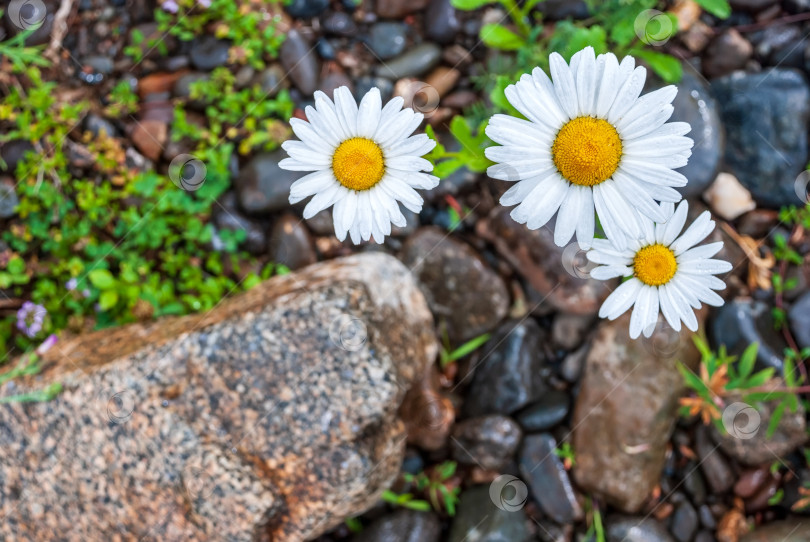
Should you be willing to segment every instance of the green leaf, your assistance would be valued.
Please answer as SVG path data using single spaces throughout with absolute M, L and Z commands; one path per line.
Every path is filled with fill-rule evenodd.
M 462 161 L 457 159 L 452 159 L 450 160 L 446 160 L 436 164 L 432 173 L 434 175 L 442 179 L 448 176 L 453 173 L 465 164 Z
M 682 67 L 680 61 L 674 57 L 666 54 L 646 49 L 634 48 L 629 53 L 643 59 L 666 83 L 676 83 L 682 78 Z
M 688 386 L 697 392 L 708 391 L 708 389 L 703 381 L 681 362 L 677 362 L 676 366 Z
M 780 422 L 785 409 L 787 405 L 786 402 L 783 401 L 775 408 L 772 414 L 771 419 L 768 426 L 766 434 L 766 438 L 770 439 L 774 434 Z
M 738 374 L 742 377 L 746 377 L 750 375 L 753 369 L 756 358 L 758 346 L 758 343 L 751 343 L 745 350 L 738 363 Z
M 451 0 L 451 5 L 457 9 L 468 11 L 475 10 L 480 8 L 486 5 L 493 3 L 493 0 Z
M 486 45 L 492 48 L 508 51 L 516 50 L 525 46 L 526 42 L 522 37 L 503 26 L 495 23 L 490 23 L 483 26 L 480 31 L 480 38 Z
M 774 372 L 774 368 L 767 368 L 760 371 L 755 374 L 748 379 L 743 387 L 744 388 L 754 388 L 762 386 L 768 382 L 773 376 Z
M 448 354 L 447 359 L 448 362 L 452 362 L 464 357 L 477 349 L 482 345 L 490 338 L 490 334 L 486 333 L 469 340 Z
M 731 8 L 727 0 L 696 0 L 699 5 L 708 12 L 717 17 L 723 19 L 725 19 L 729 17 L 731 13 Z
M 111 288 L 115 283 L 115 279 L 108 269 L 95 269 L 89 273 L 89 277 L 90 281 L 93 285 L 101 290 L 105 290 Z
M 114 307 L 117 303 L 119 298 L 118 293 L 114 290 L 104 290 L 101 294 L 99 298 L 99 305 L 102 310 L 108 310 Z

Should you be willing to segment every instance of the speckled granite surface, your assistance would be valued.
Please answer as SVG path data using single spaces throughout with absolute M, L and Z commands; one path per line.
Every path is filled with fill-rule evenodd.
M 430 311 L 406 268 L 391 256 L 367 253 L 310 267 L 301 272 L 271 280 L 207 313 L 99 332 L 62 342 L 47 354 L 45 371 L 35 380 L 0 389 L 0 397 L 42 387 L 57 379 L 66 390 L 50 404 L 0 404 L 0 540 L 261 540 L 294 541 L 312 538 L 373 504 L 398 471 L 406 436 L 396 412 L 408 387 L 437 353 Z

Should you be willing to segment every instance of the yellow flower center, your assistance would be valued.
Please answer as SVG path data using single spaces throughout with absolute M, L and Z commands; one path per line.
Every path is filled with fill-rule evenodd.
M 610 178 L 616 170 L 622 156 L 622 142 L 615 128 L 605 120 L 585 116 L 571 119 L 559 130 L 552 146 L 552 156 L 555 165 L 564 178 L 574 184 L 585 186 L 595 186 Z
M 332 168 L 335 176 L 342 185 L 352 190 L 359 191 L 366 190 L 374 186 L 382 179 L 385 170 L 382 149 L 372 140 L 365 138 L 355 137 L 342 142 L 335 151 L 332 160 Z
M 674 252 L 670 249 L 660 244 L 655 244 L 644 247 L 637 252 L 633 260 L 634 274 L 639 280 L 645 284 L 652 286 L 659 286 L 667 283 L 672 279 L 676 272 L 677 268 L 677 264 Z

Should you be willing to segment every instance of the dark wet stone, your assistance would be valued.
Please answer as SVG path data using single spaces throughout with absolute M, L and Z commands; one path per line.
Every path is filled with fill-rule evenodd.
M 554 452 L 557 447 L 557 442 L 551 434 L 528 435 L 524 440 L 520 455 L 519 464 L 521 475 L 528 485 L 534 498 L 538 503 L 543 512 L 559 524 L 569 524 L 582 518 L 582 511 L 575 494 L 569 478 L 561 460 Z
M 731 395 L 726 400 L 727 406 L 724 414 L 727 418 L 722 430 L 712 426 L 712 435 L 724 452 L 744 465 L 758 466 L 786 456 L 807 441 L 808 437 L 806 427 L 804 407 L 800 401 L 796 412 L 786 409 L 781 417 L 773 435 L 768 438 L 767 433 L 774 412 L 780 401 L 775 399 L 756 403 L 755 408 L 746 404 L 741 396 Z M 765 389 L 776 389 L 784 384 L 780 378 L 776 378 L 765 385 Z
M 738 73 L 712 82 L 712 89 L 717 99 L 726 128 L 727 142 L 725 158 L 726 164 L 745 187 L 749 190 L 759 206 L 772 208 L 802 204 L 795 190 L 795 180 L 808 161 L 807 141 L 808 119 L 810 115 L 810 89 L 801 74 L 794 70 L 774 68 L 757 74 Z M 755 116 L 750 111 L 758 111 Z
M 354 89 L 354 95 L 358 102 L 360 101 L 371 88 L 377 87 L 380 91 L 382 103 L 385 103 L 390 100 L 393 94 L 394 85 L 390 80 L 383 77 L 367 76 L 360 76 L 355 82 Z
M 678 505 L 672 517 L 670 529 L 672 534 L 677 542 L 691 542 L 697 531 L 699 526 L 699 520 L 697 512 L 689 502 L 685 501 Z
M 321 14 L 329 5 L 329 0 L 292 0 L 284 6 L 286 12 L 293 17 L 302 19 L 315 17 Z
M 595 315 L 618 281 L 602 281 L 591 278 L 588 273 L 593 266 L 586 259 L 585 252 L 578 249 L 573 238 L 567 248 L 559 247 L 553 241 L 553 222 L 536 230 L 529 230 L 525 225 L 515 222 L 510 215 L 511 209 L 498 206 L 490 214 L 487 220 L 478 221 L 476 233 L 494 244 L 497 251 L 540 295 L 542 305 L 571 314 Z M 533 308 L 540 308 L 536 303 Z
M 447 232 L 428 226 L 418 231 L 405 243 L 400 256 L 403 262 L 411 269 L 421 284 L 439 325 L 445 324 L 452 345 L 457 345 L 492 330 L 508 314 L 509 296 L 503 280 L 490 268 L 470 246 L 451 237 Z M 469 295 L 473 284 L 477 295 Z
M 329 40 L 324 38 L 319 38 L 315 45 L 315 47 L 317 52 L 320 57 L 325 60 L 333 60 L 336 55 L 336 50 L 334 46 Z
M 785 10 L 786 11 L 791 14 L 796 14 L 805 12 L 810 11 L 810 0 L 783 0 L 782 5 Z
M 92 55 L 83 58 L 82 65 L 93 70 L 93 72 L 100 73 L 106 75 L 112 73 L 114 69 L 113 60 L 109 57 L 101 55 Z
M 735 481 L 735 476 L 723 454 L 719 451 L 717 446 L 710 438 L 708 434 L 708 428 L 701 426 L 696 429 L 695 438 L 695 450 L 700 461 L 700 468 L 712 492 L 716 494 L 720 494 L 730 490 Z
M 573 350 L 582 344 L 586 336 L 593 328 L 593 318 L 588 315 L 579 315 L 563 313 L 559 313 L 555 318 L 552 325 L 552 343 L 557 347 L 567 350 Z
M 542 379 L 541 372 L 546 363 L 542 346 L 546 339 L 545 334 L 533 319 L 527 319 L 520 322 L 507 321 L 500 328 L 481 349 L 481 360 L 474 368 L 473 379 L 464 406 L 464 411 L 467 416 L 477 416 L 494 413 L 503 414 L 510 414 L 539 399 L 546 393 L 547 388 Z
M 424 9 L 430 2 L 430 0 L 378 0 L 375 2 L 376 12 L 381 18 L 390 18 L 395 19 L 400 18 L 410 13 Z
M 607 538 L 608 542 L 674 542 L 674 540 L 663 526 L 656 519 L 648 517 L 647 518 L 641 517 L 636 518 L 630 517 L 615 519 L 608 521 L 607 530 Z
M 16 380 L 16 390 L 0 389 L 0 395 L 27 393 L 60 381 L 64 390 L 52 401 L 34 404 L 2 403 L 3 451 L 0 460 L 1 539 L 112 540 L 124 533 L 140 533 L 149 525 L 150 536 L 159 540 L 254 540 L 259 532 L 267 540 L 289 542 L 313 539 L 374 505 L 397 476 L 404 453 L 404 427 L 396 411 L 411 383 L 437 355 L 432 316 L 410 273 L 399 261 L 385 254 L 358 254 L 266 281 L 200 315 L 107 329 L 64 340 L 42 358 L 45 369 L 34 381 Z M 362 323 L 363 341 L 346 336 L 347 319 Z M 5 483 L 13 477 L 21 486 Z
M 482 542 L 527 542 L 533 539 L 527 527 L 528 519 L 521 506 L 496 506 L 490 495 L 490 486 L 477 486 L 465 490 L 461 493 L 456 515 L 453 519 L 448 540 L 450 542 L 470 542 L 472 534 L 474 540 Z M 501 495 L 507 502 L 511 502 L 513 495 Z
M 211 35 L 207 34 L 194 39 L 190 51 L 190 58 L 192 65 L 198 69 L 208 71 L 212 70 L 217 67 L 225 65 L 228 60 L 230 46 L 230 42 L 218 39 Z
M 273 98 L 282 90 L 288 88 L 289 84 L 285 76 L 283 69 L 277 64 L 273 64 L 268 67 L 257 74 L 252 83 L 258 85 L 262 93 L 268 98 Z
M 677 359 L 688 367 L 696 368 L 699 356 L 692 342 L 692 333 L 684 328 L 679 335 L 662 326 L 650 339 L 630 340 L 628 333 L 630 314 L 626 313 L 614 321 L 600 321 L 587 357 L 571 424 L 574 429 L 572 444 L 577 456 L 573 474 L 579 488 L 588 493 L 601 494 L 607 502 L 627 513 L 637 513 L 659 481 L 664 467 L 678 401 L 684 390 L 683 380 L 674 363 Z M 667 340 L 658 343 L 658 333 L 667 334 Z
M 438 64 L 441 57 L 441 50 L 435 43 L 425 42 L 409 49 L 401 55 L 376 68 L 377 75 L 395 80 L 407 77 L 417 77 L 427 72 Z
M 384 60 L 392 58 L 400 54 L 405 50 L 406 40 L 407 24 L 396 22 L 379 22 L 371 26 L 369 33 L 369 46 L 372 50 L 379 58 Z
M 713 530 L 717 527 L 717 523 L 713 514 L 710 506 L 704 504 L 699 508 L 698 513 L 701 525 L 707 529 Z
M 213 207 L 214 223 L 220 229 L 226 229 L 234 231 L 244 231 L 246 235 L 244 243 L 244 248 L 249 252 L 256 255 L 263 254 L 267 248 L 267 239 L 263 226 L 257 222 L 242 215 L 240 210 L 237 205 L 236 194 L 232 192 L 228 192 L 221 197 L 219 201 L 220 204 Z
M 29 141 L 16 139 L 3 143 L 0 147 L 0 171 L 8 171 L 14 173 L 19 162 L 23 160 L 28 152 L 34 152 L 34 147 Z
M 716 542 L 716 538 L 712 532 L 704 530 L 698 532 L 693 542 Z
M 806 292 L 793 302 L 788 312 L 788 318 L 790 327 L 794 337 L 800 348 L 810 348 L 810 291 Z
M 568 414 L 570 406 L 570 402 L 568 394 L 555 390 L 551 390 L 543 394 L 543 395 L 537 402 L 533 403 L 522 410 L 517 416 L 517 420 L 526 432 L 531 432 L 544 431 L 552 428 L 564 420 Z
M 755 494 L 771 476 L 768 467 L 763 467 L 755 470 L 748 470 L 742 473 L 734 485 L 734 494 L 745 499 L 749 498 Z
M 736 30 L 732 28 L 724 31 L 718 36 L 714 38 L 703 53 L 702 71 L 710 78 L 720 77 L 731 73 L 744 67 L 753 54 L 753 46 Z
M 446 397 L 441 387 L 439 373 L 437 367 L 430 367 L 413 385 L 405 396 L 399 411 L 405 426 L 408 444 L 415 446 L 427 451 L 433 451 L 444 449 L 448 440 L 456 414 L 454 406 L 450 399 Z
M 739 542 L 807 542 L 807 537 L 810 532 L 810 521 L 806 518 L 798 518 L 795 517 L 763 525 L 758 526 L 751 532 L 741 537 Z
M 201 72 L 192 72 L 184 75 L 177 79 L 172 90 L 174 96 L 182 98 L 190 98 L 191 94 L 192 84 L 201 81 L 208 81 L 210 78 L 210 74 Z M 201 109 L 205 106 L 201 98 L 190 101 L 189 106 Z
M 288 155 L 281 148 L 269 153 L 262 153 L 255 156 L 243 167 L 235 180 L 235 184 L 241 208 L 249 214 L 257 215 L 286 209 L 290 206 L 288 199 L 290 188 L 293 182 L 301 177 L 301 172 L 288 171 L 281 169 L 277 164 Z
M 15 186 L 13 180 L 9 178 L 5 178 L 0 181 L 0 219 L 7 219 L 13 217 L 16 213 L 15 209 L 20 202 L 16 193 Z
M 103 132 L 108 137 L 115 137 L 118 135 L 118 131 L 110 121 L 94 113 L 89 113 L 84 121 L 84 130 L 88 131 L 96 138 L 100 137 Z
M 435 513 L 400 509 L 376 520 L 368 526 L 364 528 L 362 532 L 352 539 L 355 542 L 440 542 L 441 524 Z
M 353 86 L 351 79 L 344 73 L 339 71 L 335 71 L 327 75 L 322 81 L 319 89 L 332 99 L 334 99 L 334 91 L 341 86 L 345 86 L 352 90 Z
M 725 150 L 725 132 L 718 113 L 717 104 L 699 75 L 695 74 L 689 66 L 685 64 L 683 77 L 678 86 L 678 93 L 673 101 L 674 112 L 669 121 L 673 122 L 680 121 L 689 123 L 692 129 L 688 135 L 695 142 L 687 165 L 677 170 L 689 180 L 685 187 L 677 189 L 686 197 L 695 197 L 700 195 L 714 180 L 718 174 Z
M 578 381 L 582 373 L 588 351 L 590 346 L 587 343 L 577 350 L 566 355 L 560 367 L 560 374 L 568 383 L 574 383 Z
M 790 25 L 775 25 L 751 34 L 750 39 L 754 46 L 755 52 L 757 57 L 763 65 L 802 68 L 804 60 L 804 43 L 801 43 L 803 33 L 799 27 Z
M 297 269 L 316 262 L 317 258 L 312 243 L 311 237 L 301 219 L 287 212 L 275 224 L 270 234 L 268 249 L 270 261 L 284 265 L 291 269 Z
M 537 5 L 535 9 L 539 12 L 546 18 L 552 20 L 577 19 L 586 19 L 589 15 L 588 6 L 584 0 L 547 0 Z
M 776 497 L 781 485 L 781 476 L 774 476 L 767 479 L 762 487 L 749 499 L 745 503 L 745 510 L 748 514 L 763 511 L 771 507 L 771 500 Z
M 706 485 L 696 462 L 690 462 L 685 469 L 686 472 L 683 479 L 683 485 L 684 489 L 690 496 L 693 503 L 699 505 L 705 502 L 707 493 Z
M 452 5 L 451 0 L 433 0 L 428 6 L 425 16 L 425 36 L 430 40 L 442 44 L 452 43 L 461 28 L 461 24 L 457 11 Z
M 783 364 L 782 352 L 786 346 L 783 338 L 775 329 L 770 306 L 763 302 L 746 299 L 734 299 L 715 311 L 710 324 L 709 335 L 714 346 L 718 348 L 721 344 L 725 344 L 730 354 L 741 355 L 747 346 L 755 342 L 759 344 L 757 355 L 758 362 L 764 366 L 773 367 L 781 371 Z
M 286 38 L 280 49 L 280 60 L 282 66 L 295 86 L 306 96 L 312 95 L 318 87 L 318 80 L 320 68 L 316 53 L 304 37 L 296 29 L 292 29 L 287 32 Z
M 509 417 L 498 415 L 492 415 L 475 418 L 471 418 L 458 423 L 454 428 L 450 445 L 453 457 L 461 464 L 477 465 L 484 469 L 500 471 L 512 460 L 512 456 L 519 444 L 522 436 L 522 432 L 519 425 Z
M 331 12 L 321 20 L 321 25 L 326 33 L 342 36 L 353 37 L 357 35 L 358 27 L 350 15 L 344 12 Z

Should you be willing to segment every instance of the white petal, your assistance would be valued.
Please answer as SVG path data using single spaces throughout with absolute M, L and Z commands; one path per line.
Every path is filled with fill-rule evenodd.
M 564 246 L 571 238 L 574 234 L 579 217 L 581 206 L 580 199 L 581 201 L 583 189 L 590 191 L 589 187 L 583 187 L 572 185 L 568 189 L 562 204 L 559 209 L 554 230 L 554 241 L 557 246 Z
M 296 160 L 292 158 L 284 158 L 279 163 L 279 167 L 286 170 L 291 171 L 318 171 L 324 169 L 323 166 L 309 163 L 304 163 L 300 161 Z
M 678 236 L 683 228 L 687 217 L 688 205 L 684 199 L 677 207 L 674 213 L 666 222 L 661 236 L 658 240 L 665 246 L 669 247 Z
M 342 134 L 332 127 L 322 114 L 317 111 L 315 107 L 307 106 L 305 109 L 307 119 L 310 123 L 316 133 L 320 135 L 323 140 L 327 143 L 329 147 L 334 148 L 338 146 L 342 140 Z
M 676 331 L 680 331 L 681 327 L 679 312 L 677 308 L 674 300 L 671 296 L 668 285 L 664 284 L 658 288 L 660 309 L 669 325 Z
M 335 183 L 323 191 L 315 195 L 306 206 L 303 213 L 304 219 L 309 219 L 319 212 L 329 207 L 346 195 L 344 186 Z
M 597 267 L 591 270 L 590 277 L 597 280 L 608 280 L 619 277 L 625 277 L 632 274 L 632 270 L 628 267 L 620 265 L 607 265 Z
M 303 176 L 291 185 L 290 194 L 290 200 L 295 199 L 296 202 L 326 189 L 337 181 L 329 168 Z
M 605 118 L 614 101 L 619 88 L 618 80 L 619 72 L 619 66 L 617 58 L 613 54 L 609 53 L 604 55 L 600 55 L 600 58 L 604 58 L 605 65 L 602 77 L 600 82 L 596 104 L 596 114 L 597 118 Z
M 341 221 L 340 226 L 343 231 L 350 230 L 352 226 L 355 222 L 358 210 L 358 196 L 356 191 L 349 191 L 349 193 L 344 200 L 343 211 L 340 217 Z
M 335 103 L 337 115 L 345 132 L 353 136 L 357 134 L 357 123 L 358 109 L 357 104 L 350 91 L 345 85 L 336 89 L 334 92 Z
M 634 339 L 638 338 L 642 331 L 646 329 L 652 322 L 653 326 L 657 320 L 657 293 L 652 286 L 643 285 L 638 294 L 634 309 L 631 316 L 629 331 L 630 337 Z M 652 315 L 653 304 L 655 304 L 656 314 Z M 655 301 L 653 303 L 653 297 L 655 297 Z
M 609 295 L 601 307 L 598 314 L 600 318 L 606 318 L 613 320 L 628 310 L 635 303 L 643 285 L 637 278 L 632 278 L 622 283 L 615 291 Z
M 709 211 L 704 211 L 687 229 L 680 237 L 678 237 L 670 247 L 674 251 L 677 256 L 703 240 L 714 230 L 715 224 L 711 219 L 711 215 Z
M 586 250 L 592 246 L 593 242 L 595 226 L 595 212 L 593 200 L 593 191 L 586 187 L 582 187 L 581 194 L 579 215 L 576 228 L 576 235 L 577 241 L 581 249 Z
M 615 126 L 617 121 L 629 110 L 638 98 L 643 87 L 646 77 L 646 69 L 640 66 L 634 70 L 624 81 L 621 85 L 616 98 L 609 111 L 607 118 L 609 122 Z M 624 67 L 626 58 L 625 57 L 620 68 Z
M 577 97 L 579 114 L 581 116 L 592 116 L 595 111 L 595 100 L 598 82 L 596 78 L 597 72 L 595 55 L 592 47 L 588 47 L 577 53 L 581 55 L 575 72 Z
M 539 95 L 539 101 L 545 106 L 543 110 L 543 122 L 556 132 L 568 119 L 556 95 L 552 81 L 543 70 L 538 67 L 532 71 L 532 78 Z
M 556 95 L 563 109 L 570 119 L 578 116 L 578 107 L 576 86 L 573 75 L 564 60 L 562 56 L 555 52 L 549 56 L 550 69 Z
M 359 108 L 357 120 L 357 135 L 363 137 L 370 138 L 374 136 L 379 124 L 381 112 L 381 98 L 379 89 L 373 86 L 362 99 Z

